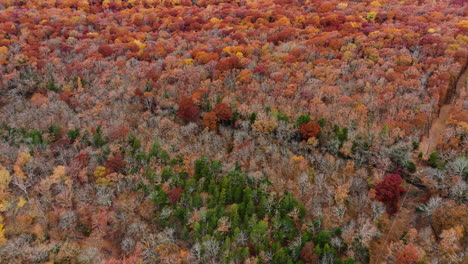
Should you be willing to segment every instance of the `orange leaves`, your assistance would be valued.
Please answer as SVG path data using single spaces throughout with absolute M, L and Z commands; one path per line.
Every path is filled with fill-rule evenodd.
M 235 56 L 232 56 L 227 58 L 223 58 L 217 63 L 216 68 L 216 70 L 222 72 L 228 71 L 232 69 L 238 69 L 242 68 L 242 65 L 240 60 L 239 57 Z
M 198 63 L 206 64 L 211 61 L 218 61 L 219 59 L 219 54 L 217 53 L 212 53 L 201 51 L 193 51 L 192 54 L 196 61 L 200 62 Z
M 336 4 L 337 3 L 331 2 L 325 2 L 321 3 L 317 10 L 317 12 L 321 13 L 325 13 L 330 12 L 334 10 L 335 10 Z
M 30 100 L 34 105 L 39 106 L 46 104 L 50 101 L 49 100 L 47 97 L 40 93 L 34 93 Z
M 300 128 L 300 132 L 303 138 L 306 139 L 313 138 L 319 136 L 321 132 L 321 129 L 318 123 L 313 121 L 308 121 L 310 122 L 301 125 Z
M 233 117 L 233 114 L 230 108 L 224 103 L 220 103 L 215 106 L 214 111 L 216 114 L 217 118 L 221 121 L 231 121 Z
M 252 78 L 252 74 L 249 70 L 245 69 L 241 71 L 237 77 L 237 79 L 240 83 L 245 84 L 249 84 L 251 82 Z
M 204 127 L 206 127 L 210 130 L 214 131 L 217 130 L 217 122 L 221 122 L 226 123 L 232 120 L 233 116 L 233 114 L 231 110 L 227 105 L 223 103 L 218 103 L 215 107 L 213 112 L 210 112 L 204 115 L 202 123 Z
M 7 64 L 8 61 L 7 60 L 9 53 L 8 47 L 2 46 L 0 48 L 0 64 Z
M 419 254 L 417 248 L 414 244 L 410 244 L 403 248 L 402 250 L 398 251 L 395 257 L 396 259 L 396 264 L 415 264 L 418 262 L 419 258 Z
M 218 117 L 217 117 L 215 112 L 210 112 L 205 114 L 202 121 L 202 125 L 212 131 L 218 130 L 217 129 L 217 127 Z
M 459 22 L 456 25 L 457 28 L 463 32 L 466 32 L 464 33 L 468 32 L 468 20 L 463 20 Z

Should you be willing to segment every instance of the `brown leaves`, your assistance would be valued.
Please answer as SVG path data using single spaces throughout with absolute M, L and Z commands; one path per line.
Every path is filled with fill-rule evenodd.
M 309 122 L 300 126 L 300 132 L 303 138 L 306 139 L 307 139 L 319 136 L 321 132 L 321 129 L 318 123 L 313 121 L 309 121 Z
M 256 120 L 252 126 L 253 130 L 254 130 L 266 135 L 271 133 L 276 129 L 278 125 L 272 121 L 266 120 Z

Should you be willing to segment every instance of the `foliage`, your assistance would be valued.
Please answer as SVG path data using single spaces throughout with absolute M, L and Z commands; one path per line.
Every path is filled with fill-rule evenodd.
M 306 114 L 303 114 L 301 115 L 297 118 L 296 125 L 297 127 L 301 127 L 301 125 L 305 124 L 313 120 L 311 118 L 310 116 Z
M 435 151 L 431 153 L 428 159 L 428 162 L 431 167 L 435 168 L 439 168 L 439 169 L 444 167 L 445 163 L 442 159 L 437 151 Z
M 248 1 L 182 0 L 28 1 L 0 0 L 0 212 L 0 263 L 308 263 L 356 263 L 342 258 L 350 255 L 363 264 L 391 262 L 406 245 L 396 241 L 400 234 L 388 232 L 389 224 L 381 203 L 368 198 L 378 197 L 393 212 L 403 191 L 395 184 L 380 184 L 378 179 L 397 168 L 403 168 L 409 184 L 417 190 L 408 195 L 407 210 L 396 219 L 400 230 L 418 229 L 418 237 L 405 236 L 405 243 L 416 246 L 422 261 L 435 259 L 443 263 L 461 262 L 468 195 L 466 150 L 468 126 L 465 89 L 467 57 L 468 25 L 464 0 L 418 1 L 306 1 L 288 0 Z M 419 204 L 419 216 L 409 206 Z M 413 221 L 415 217 L 425 217 L 431 221 Z M 368 191 L 378 183 L 380 188 Z M 341 232 L 333 227 L 343 225 Z
M 396 174 L 391 174 L 386 176 L 384 180 L 377 185 L 375 189 L 376 193 L 376 199 L 383 203 L 387 206 L 387 213 L 391 215 L 398 211 L 398 203 L 400 199 L 400 195 L 405 192 L 405 189 L 399 185 L 402 183 L 402 179 L 400 175 Z
M 410 244 L 403 248 L 402 250 L 398 251 L 395 257 L 396 258 L 396 262 L 394 263 L 401 264 L 414 264 L 418 263 L 419 259 L 419 254 L 417 249 L 415 245 L 411 244 Z
M 330 246 L 331 233 L 325 230 L 319 233 L 314 237 L 298 228 L 303 225 L 305 213 L 301 204 L 289 193 L 283 195 L 271 194 L 266 190 L 259 187 L 260 182 L 235 169 L 220 177 L 221 163 L 203 158 L 195 161 L 195 177 L 176 182 L 177 186 L 163 194 L 163 188 L 173 177 L 161 177 L 162 182 L 153 187 L 153 201 L 160 210 L 156 217 L 162 226 L 178 229 L 187 226 L 187 231 L 181 233 L 181 237 L 195 245 L 204 243 L 209 239 L 227 251 L 211 255 L 209 259 L 221 259 L 228 262 L 236 260 L 241 261 L 265 251 L 275 251 L 272 263 L 297 261 L 301 254 L 303 259 L 316 259 L 313 251 L 318 249 L 313 247 L 314 242 L 321 251 L 318 256 L 326 255 L 337 256 L 336 250 Z M 304 243 L 310 246 L 302 250 L 303 243 L 298 244 L 297 253 L 284 245 L 290 244 L 297 236 L 301 236 L 305 239 Z M 234 254 L 249 244 L 249 252 L 240 255 Z M 302 212 L 292 218 L 291 214 L 296 211 Z M 313 242 L 305 243 L 313 238 Z M 280 203 L 273 203 L 276 199 Z M 200 259 L 207 259 L 208 255 Z
M 200 116 L 200 111 L 196 105 L 193 102 L 192 98 L 183 98 L 179 103 L 179 109 L 177 113 L 178 116 L 186 122 L 195 122 L 199 120 Z
M 300 128 L 300 132 L 303 138 L 306 139 L 317 137 L 320 135 L 321 131 L 320 125 L 316 122 L 312 121 L 310 121 L 306 123 L 301 125 Z
M 233 114 L 231 109 L 224 103 L 219 103 L 215 106 L 214 110 L 214 114 L 215 112 L 216 116 L 220 121 L 225 122 L 231 121 L 233 118 Z

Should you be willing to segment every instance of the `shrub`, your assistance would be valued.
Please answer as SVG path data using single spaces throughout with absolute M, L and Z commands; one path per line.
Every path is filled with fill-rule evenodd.
M 445 164 L 444 162 L 437 151 L 433 151 L 435 152 L 432 152 L 428 159 L 428 162 L 431 167 L 436 168 L 443 168 Z

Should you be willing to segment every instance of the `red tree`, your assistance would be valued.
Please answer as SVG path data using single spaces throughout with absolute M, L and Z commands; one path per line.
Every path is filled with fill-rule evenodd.
M 213 131 L 217 130 L 217 123 L 219 120 L 214 112 L 210 112 L 206 114 L 205 114 L 203 118 L 202 123 L 203 126 L 208 128 L 208 129 Z
M 385 204 L 387 208 L 387 213 L 391 215 L 398 211 L 398 204 L 401 194 L 407 191 L 399 185 L 402 183 L 402 179 L 400 175 L 396 174 L 392 174 L 386 176 L 384 180 L 377 185 L 375 189 L 376 193 L 376 199 L 381 202 Z
M 181 187 L 177 187 L 175 188 L 170 190 L 167 194 L 169 197 L 172 204 L 176 204 L 180 198 L 182 194 L 183 190 Z
M 179 104 L 179 109 L 177 113 L 177 115 L 181 118 L 186 122 L 195 122 L 199 120 L 200 116 L 200 111 L 196 105 L 193 102 L 192 98 L 183 98 Z
M 123 170 L 126 165 L 126 161 L 123 158 L 122 154 L 120 153 L 116 153 L 115 155 L 107 160 L 106 159 L 105 165 L 106 169 L 111 173 L 115 172 L 119 172 Z
M 223 58 L 217 63 L 216 68 L 219 72 L 223 72 L 228 71 L 232 69 L 238 69 L 242 68 L 242 65 L 240 59 L 236 56 L 230 56 L 232 57 L 224 58 Z
M 109 45 L 105 44 L 98 46 L 98 51 L 102 56 L 107 57 L 111 56 L 114 52 L 114 51 Z
M 231 121 L 233 117 L 233 114 L 230 108 L 224 103 L 220 103 L 215 106 L 214 111 L 215 112 L 218 119 L 218 120 L 223 121 Z
M 312 121 L 308 121 L 310 122 L 301 125 L 300 128 L 300 132 L 303 138 L 308 139 L 314 137 L 318 137 L 316 136 L 320 135 L 321 131 L 320 125 L 316 122 Z

